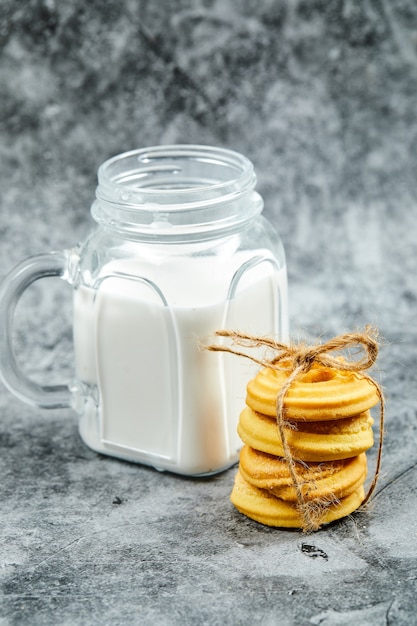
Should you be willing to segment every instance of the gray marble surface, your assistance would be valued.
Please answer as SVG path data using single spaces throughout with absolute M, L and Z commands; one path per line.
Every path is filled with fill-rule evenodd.
M 93 224 L 88 212 L 94 193 L 97 166 L 109 156 L 125 150 L 162 143 L 203 143 L 230 147 L 246 154 L 255 164 L 267 216 L 279 230 L 287 252 L 292 334 L 326 338 L 373 322 L 385 338 L 377 371 L 387 397 L 386 437 L 381 478 L 370 511 L 354 515 L 312 535 L 266 528 L 239 515 L 228 501 L 235 468 L 208 480 L 185 479 L 99 456 L 80 443 L 75 413 L 65 410 L 39 410 L 24 405 L 0 386 L 0 539 L 0 625 L 169 624 L 388 625 L 416 624 L 417 588 L 417 366 L 417 177 L 417 6 L 413 0 L 261 1 L 244 0 L 104 1 L 0 0 L 0 280 L 21 258 L 40 252 L 68 247 L 85 237 Z M 14 342 L 22 369 L 41 382 L 67 381 L 72 375 L 72 353 L 70 295 L 65 284 L 51 279 L 27 291 L 18 309 Z

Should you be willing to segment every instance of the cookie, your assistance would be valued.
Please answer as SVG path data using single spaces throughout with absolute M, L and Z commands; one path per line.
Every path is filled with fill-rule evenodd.
M 364 413 L 380 401 L 376 387 L 361 373 L 330 368 L 317 365 L 313 365 L 310 371 L 295 380 L 286 394 L 284 403 L 285 413 L 285 418 L 289 420 L 322 421 L 341 419 Z M 276 408 L 277 397 L 288 376 L 288 372 L 283 370 L 274 370 L 270 368 L 264 368 L 247 384 L 247 405 L 256 412 L 272 417 L 276 415 Z
M 295 470 L 300 483 L 304 500 L 309 500 L 327 498 L 343 498 L 355 491 L 364 483 L 367 471 L 367 462 L 365 452 L 353 458 L 321 463 L 295 463 Z M 296 502 L 297 496 L 289 470 L 288 465 L 284 459 L 261 452 L 246 445 L 241 449 L 239 470 L 243 478 L 253 486 L 263 489 L 285 501 Z
M 295 422 L 285 428 L 286 438 L 294 459 L 306 461 L 329 461 L 350 458 L 358 455 L 372 447 L 374 441 L 372 428 L 373 420 L 368 410 L 360 414 L 339 420 L 310 422 Z M 275 417 L 269 417 L 256 412 L 246 406 L 240 415 L 238 426 L 238 433 L 243 442 L 255 449 L 277 456 L 285 456 Z
M 230 498 L 234 506 L 242 513 L 248 517 L 262 524 L 274 527 L 291 528 L 301 528 L 305 525 L 296 504 L 277 497 L 266 490 L 254 486 L 247 482 L 238 470 Z M 340 500 L 331 500 L 320 517 L 320 524 L 326 524 L 346 516 L 356 510 L 364 499 L 364 489 L 362 485 L 359 488 Z

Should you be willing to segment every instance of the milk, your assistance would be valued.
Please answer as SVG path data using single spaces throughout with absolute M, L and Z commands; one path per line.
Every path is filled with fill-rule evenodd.
M 227 262 L 216 257 L 186 258 L 163 255 L 158 259 L 114 261 L 105 267 L 95 284 L 95 289 L 81 285 L 74 293 L 74 339 L 77 377 L 84 399 L 80 420 L 80 433 L 85 442 L 95 450 L 179 473 L 193 475 L 210 474 L 231 465 L 237 460 L 241 443 L 236 432 L 238 417 L 244 405 L 247 383 L 257 368 L 251 361 L 228 354 L 204 351 L 201 345 L 213 342 L 216 329 L 227 328 L 263 335 L 276 335 L 280 326 L 286 336 L 286 269 L 278 269 L 269 252 L 235 253 Z

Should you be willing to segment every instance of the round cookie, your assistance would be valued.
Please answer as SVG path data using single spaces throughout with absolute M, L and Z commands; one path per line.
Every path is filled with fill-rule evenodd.
M 367 471 L 367 462 L 365 452 L 353 458 L 324 463 L 296 464 L 295 470 L 300 482 L 304 499 L 309 500 L 325 498 L 343 498 L 355 491 L 364 483 Z M 261 452 L 246 445 L 241 449 L 239 471 L 243 478 L 253 486 L 266 490 L 283 500 L 291 502 L 297 502 L 297 496 L 289 470 L 288 465 L 284 459 Z
M 286 438 L 294 459 L 306 461 L 330 461 L 354 457 L 371 448 L 373 444 L 372 418 L 369 411 L 365 412 L 355 416 L 338 420 L 319 422 L 297 422 L 292 427 L 285 427 Z M 240 414 L 238 426 L 238 433 L 243 442 L 255 449 L 277 456 L 284 457 L 284 452 L 275 418 L 262 415 L 247 407 Z
M 267 491 L 249 484 L 238 471 L 230 498 L 234 506 L 242 513 L 248 517 L 262 524 L 275 527 L 296 528 L 302 528 L 304 524 L 296 505 L 276 497 Z M 350 514 L 359 507 L 364 498 L 364 489 L 363 485 L 349 495 L 329 505 L 320 520 L 320 524 L 326 524 L 346 516 Z
M 323 421 L 340 419 L 363 413 L 379 402 L 379 397 L 375 386 L 361 373 L 341 370 L 314 365 L 308 373 L 302 375 L 294 381 L 287 393 L 284 400 L 285 418 L 291 420 Z M 276 405 L 277 397 L 288 376 L 288 372 L 284 370 L 274 370 L 270 368 L 264 368 L 247 384 L 247 405 L 255 411 L 272 417 L 276 415 Z

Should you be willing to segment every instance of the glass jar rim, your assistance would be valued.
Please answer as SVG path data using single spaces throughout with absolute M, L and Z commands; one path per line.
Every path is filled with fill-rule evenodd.
M 147 201 L 154 202 L 162 195 L 167 199 L 161 202 L 165 204 L 172 201 L 175 205 L 194 201 L 194 197 L 200 193 L 211 193 L 226 195 L 232 187 L 235 192 L 238 186 L 243 192 L 249 186 L 254 189 L 256 181 L 253 165 L 248 158 L 230 149 L 194 144 L 180 144 L 176 145 L 162 145 L 136 149 L 113 156 L 104 162 L 98 169 L 98 180 L 97 195 L 108 200 L 118 201 L 122 204 L 143 204 Z M 179 161 L 184 159 L 202 164 L 228 168 L 230 173 L 225 180 L 201 180 L 187 186 L 176 187 L 174 178 L 180 171 Z M 172 179 L 172 187 L 168 183 L 161 188 L 157 182 L 153 187 L 152 180 L 158 175 L 164 174 Z
M 255 190 L 256 177 L 253 165 L 247 157 L 227 148 L 188 144 L 176 144 L 142 148 L 119 154 L 105 161 L 99 168 L 95 202 L 92 207 L 92 214 L 95 220 L 119 230 L 141 232 L 156 228 L 161 233 L 168 228 L 172 235 L 179 230 L 195 232 L 222 229 L 244 222 L 261 212 L 263 204 Z

